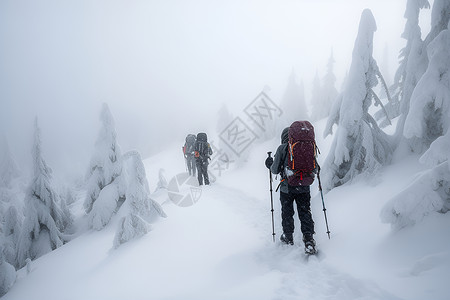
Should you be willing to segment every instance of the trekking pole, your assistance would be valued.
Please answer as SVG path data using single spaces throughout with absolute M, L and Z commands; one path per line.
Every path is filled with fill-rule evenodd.
M 272 232 L 273 242 L 275 242 L 274 222 L 274 215 L 273 200 L 273 196 L 272 191 L 273 193 L 272 184 L 272 174 L 270 168 L 269 170 L 270 189 L 271 205 L 272 223 Z M 267 152 L 269 158 L 270 157 L 272 152 Z
M 323 194 L 322 189 L 320 177 L 320 168 L 319 166 L 319 171 L 317 175 L 318 177 L 319 190 L 321 195 L 322 202 L 324 215 L 326 224 L 327 232 L 329 238 L 330 240 L 330 230 L 329 230 L 327 218 L 325 205 L 324 202 Z

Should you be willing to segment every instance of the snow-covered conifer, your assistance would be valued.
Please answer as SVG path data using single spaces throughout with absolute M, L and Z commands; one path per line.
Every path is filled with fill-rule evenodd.
M 378 99 L 373 90 L 378 82 L 377 77 L 379 73 L 377 64 L 372 56 L 373 46 L 373 36 L 376 29 L 375 20 L 370 10 L 366 9 L 362 13 L 358 34 L 355 44 L 347 85 L 340 100 L 340 107 L 334 109 L 334 115 L 330 115 L 330 119 L 339 120 L 337 131 L 329 154 L 323 167 L 324 175 L 324 188 L 329 189 L 344 184 L 359 174 L 366 172 L 373 173 L 382 165 L 389 161 L 391 154 L 391 147 L 386 134 L 380 130 L 376 122 L 368 111 L 373 101 Z M 339 111 L 339 118 L 335 116 Z M 332 125 L 326 127 L 331 130 Z
M 450 37 L 449 30 L 445 30 L 432 41 L 427 48 L 429 60 L 428 68 L 417 85 L 412 95 L 410 110 L 405 122 L 404 132 L 405 138 L 416 138 L 416 149 L 422 150 L 426 150 L 434 140 L 447 132 L 450 122 L 450 76 L 448 75 L 450 71 Z
M 47 165 L 42 156 L 41 147 L 40 131 L 36 118 L 35 125 L 34 144 L 32 153 L 34 169 L 32 180 L 27 190 L 24 203 L 24 219 L 18 243 L 17 254 L 17 265 L 22 268 L 27 258 L 34 259 L 61 246 L 64 241 L 61 233 L 69 223 L 61 209 L 59 196 L 52 185 L 51 180 L 51 170 Z
M 421 221 L 428 215 L 435 213 L 447 213 L 450 209 L 450 167 L 448 150 L 450 146 L 450 131 L 445 136 L 441 137 L 435 141 L 430 149 L 421 157 L 420 161 L 424 163 L 435 163 L 436 166 L 422 173 L 404 190 L 391 199 L 383 208 L 381 212 L 381 220 L 387 223 L 391 223 L 392 227 L 396 229 L 400 229 L 407 226 L 411 226 Z
M 20 234 L 21 226 L 23 217 L 19 215 L 18 211 L 14 205 L 11 205 L 6 211 L 4 218 L 4 225 L 2 229 L 4 236 L 4 256 L 6 261 L 14 266 L 16 263 L 16 254 L 17 246 Z
M 117 142 L 114 122 L 113 117 L 109 109 L 108 105 L 104 102 L 101 113 L 100 118 L 102 125 L 95 146 L 95 151 L 90 163 L 87 182 L 88 192 L 84 205 L 87 213 L 91 211 L 94 203 L 97 199 L 101 190 L 106 186 L 112 183 L 122 173 L 122 160 L 120 147 Z
M 423 173 L 406 189 L 389 201 L 383 209 L 381 216 L 384 221 L 390 223 L 396 228 L 400 228 L 420 222 L 426 215 L 436 212 L 445 213 L 450 210 L 450 116 L 450 59 L 450 30 L 444 30 L 428 45 L 429 66 L 416 87 L 411 98 L 411 108 L 405 123 L 405 134 L 407 138 L 415 137 L 417 141 L 421 141 L 422 148 L 430 146 L 420 159 L 422 163 L 433 167 L 429 170 Z
M 411 27 L 410 32 L 414 32 L 411 34 L 417 37 L 411 47 L 406 70 L 405 82 L 403 86 L 402 96 L 401 111 L 402 115 L 399 121 L 396 132 L 397 140 L 400 141 L 400 154 L 402 154 L 406 145 L 412 152 L 422 153 L 427 149 L 422 140 L 408 134 L 405 123 L 407 119 L 410 112 L 411 98 L 416 87 L 428 66 L 429 62 L 429 55 L 426 50 L 430 44 L 439 34 L 439 33 L 447 28 L 450 17 L 450 1 L 446 0 L 436 0 L 433 4 L 431 20 L 431 30 L 423 42 L 420 39 L 420 28 L 416 25 Z M 418 10 L 423 7 L 429 7 L 428 1 L 415 1 L 407 9 L 414 18 L 412 20 L 414 21 L 413 25 L 418 23 Z
M 126 201 L 124 205 L 127 207 L 126 215 L 120 220 L 118 229 L 114 241 L 114 249 L 133 238 L 139 237 L 146 234 L 150 229 L 150 223 L 155 220 L 158 216 L 166 217 L 166 216 L 160 205 L 155 201 L 150 198 L 148 184 L 146 176 L 145 168 L 142 162 L 140 154 L 136 151 L 130 151 L 125 154 L 124 157 L 128 162 L 127 173 L 127 180 Z
M 4 296 L 10 289 L 14 284 L 16 279 L 16 271 L 14 267 L 6 261 L 3 254 L 3 248 L 0 243 L 0 297 Z
M 16 180 L 20 175 L 20 171 L 10 151 L 6 137 L 2 136 L 0 139 L 0 233 L 3 232 L 4 236 L 4 256 L 6 261 L 11 264 L 15 265 L 16 248 L 22 219 L 18 213 L 18 208 L 21 209 L 21 201 L 17 198 L 21 197 L 21 192 L 18 187 L 18 181 Z
M 168 183 L 166 179 L 164 174 L 165 172 L 165 170 L 161 168 L 158 175 L 159 179 L 157 185 L 157 190 L 160 189 L 167 189 L 168 187 Z
M 424 49 L 424 43 L 421 37 L 421 30 L 419 24 L 419 18 L 420 10 L 424 8 L 429 8 L 429 2 L 426 0 L 408 0 L 404 17 L 407 19 L 404 31 L 402 34 L 402 38 L 406 39 L 406 46 L 400 51 L 400 65 L 396 72 L 394 79 L 394 83 L 392 87 L 393 95 L 391 106 L 398 109 L 396 115 L 400 113 L 400 118 L 397 125 L 395 137 L 397 144 L 403 148 L 407 143 L 403 137 L 404 123 L 409 112 L 410 100 L 413 91 L 417 83 L 425 71 L 428 63 Z
M 122 171 L 122 157 L 120 147 L 117 142 L 114 121 L 111 113 L 107 104 L 103 104 L 101 115 L 100 117 L 102 125 L 98 138 L 95 145 L 95 152 L 91 160 L 88 174 L 87 187 L 87 195 L 84 204 L 84 208 L 89 215 L 88 217 L 90 227 L 99 230 L 108 224 L 112 216 L 125 198 L 124 183 L 121 177 Z
M 5 137 L 3 136 L 0 140 L 0 188 L 9 188 L 12 180 L 16 178 L 20 175 L 20 171 L 10 151 L 9 146 Z
M 448 25 L 450 20 L 450 0 L 434 0 L 431 15 L 431 29 L 424 41 L 426 47 L 439 35 L 441 31 L 448 29 Z

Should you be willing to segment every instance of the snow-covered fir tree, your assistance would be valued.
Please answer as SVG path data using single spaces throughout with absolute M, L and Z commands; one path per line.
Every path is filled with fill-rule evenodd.
M 33 260 L 63 245 L 64 241 L 62 232 L 70 223 L 70 219 L 67 219 L 60 207 L 60 199 L 53 186 L 51 180 L 51 170 L 45 161 L 42 156 L 41 145 L 40 130 L 36 118 L 35 125 L 34 143 L 32 152 L 33 162 L 33 177 L 26 193 L 24 204 L 24 219 L 17 247 L 17 267 L 23 267 L 26 259 L 29 258 Z
M 381 212 L 381 218 L 383 222 L 391 224 L 394 229 L 400 229 L 404 227 L 413 225 L 423 220 L 423 218 L 431 214 L 442 213 L 447 213 L 450 209 L 450 167 L 448 150 L 450 146 L 450 132 L 435 141 L 427 152 L 421 157 L 420 162 L 436 166 L 422 173 L 404 190 L 391 199 L 383 208 Z
M 431 29 L 424 41 L 420 40 L 420 29 L 418 26 L 418 12 L 420 8 L 429 7 L 428 1 L 416 1 L 408 2 L 407 10 L 405 15 L 411 16 L 411 23 L 410 27 L 405 28 L 405 33 L 410 33 L 414 42 L 408 49 L 408 44 L 404 51 L 410 50 L 407 63 L 404 71 L 405 77 L 403 85 L 400 90 L 402 94 L 401 103 L 401 116 L 396 131 L 396 139 L 399 143 L 397 147 L 398 149 L 398 155 L 403 156 L 406 150 L 418 153 L 423 153 L 427 148 L 421 140 L 417 140 L 415 136 L 407 138 L 405 132 L 405 123 L 410 111 L 410 103 L 413 92 L 428 66 L 429 62 L 426 49 L 431 42 L 437 37 L 439 33 L 447 28 L 450 17 L 450 1 L 446 0 L 434 0 L 431 16 Z M 403 70 L 401 64 L 399 71 Z
M 159 179 L 157 185 L 156 190 L 163 189 L 167 189 L 168 187 L 168 183 L 166 178 L 164 174 L 165 174 L 165 171 L 162 167 L 159 171 L 158 176 Z
M 6 210 L 4 214 L 4 224 L 2 228 L 3 233 L 4 237 L 3 252 L 5 260 L 12 265 L 16 265 L 16 259 L 17 247 L 19 239 L 21 229 L 21 225 L 23 221 L 23 217 L 18 211 L 15 205 L 11 204 Z
M 334 75 L 333 68 L 335 61 L 332 52 L 327 64 L 327 71 L 322 81 L 323 83 L 322 87 L 320 87 L 320 80 L 317 74 L 313 84 L 313 90 L 312 101 L 313 107 L 311 117 L 312 120 L 319 120 L 328 117 L 334 102 L 338 96 L 338 92 L 335 86 L 336 82 L 336 76 Z
M 1 297 L 7 293 L 14 284 L 17 276 L 15 268 L 9 263 L 5 260 L 3 253 L 3 247 L 0 242 L 0 297 Z
M 431 29 L 424 41 L 425 47 L 426 47 L 439 35 L 441 31 L 448 29 L 448 24 L 450 20 L 450 0 L 434 0 L 431 15 Z
M 126 208 L 126 215 L 120 220 L 118 229 L 117 229 L 114 241 L 114 249 L 131 239 L 139 237 L 146 234 L 150 229 L 150 223 L 154 221 L 158 216 L 167 217 L 160 205 L 155 201 L 151 199 L 145 169 L 139 152 L 135 151 L 131 151 L 124 154 L 124 159 L 127 160 L 127 180 L 126 201 L 124 205 Z
M 415 137 L 425 149 L 429 145 L 429 149 L 420 157 L 420 162 L 432 167 L 422 174 L 405 190 L 391 200 L 384 208 L 382 214 L 383 221 L 391 223 L 396 228 L 412 225 L 422 220 L 424 216 L 436 212 L 445 213 L 450 210 L 450 116 L 450 29 L 441 32 L 429 45 L 427 49 L 429 61 L 428 68 L 417 85 L 411 97 L 411 108 L 405 123 L 405 137 L 410 138 Z
M 20 171 L 11 153 L 6 137 L 2 136 L 0 139 L 0 188 L 9 188 L 12 181 L 16 178 L 20 176 Z
M 432 41 L 427 48 L 429 60 L 428 68 L 417 85 L 412 95 L 409 112 L 405 122 L 404 132 L 405 138 L 416 138 L 416 148 L 428 149 L 431 143 L 439 137 L 445 135 L 450 122 L 450 77 L 448 73 L 450 72 L 450 44 L 448 30 L 445 30 Z
M 406 46 L 400 51 L 400 64 L 394 78 L 394 83 L 392 87 L 393 95 L 392 103 L 388 104 L 388 110 L 391 111 L 393 116 L 400 115 L 396 130 L 395 139 L 397 143 L 397 147 L 404 147 L 408 144 L 403 137 L 404 122 L 409 111 L 410 99 L 413 91 L 417 83 L 425 71 L 428 62 L 426 56 L 424 49 L 424 43 L 421 37 L 421 30 L 419 24 L 419 18 L 420 10 L 424 8 L 429 8 L 429 2 L 426 0 L 408 0 L 405 13 L 406 23 L 402 38 L 406 39 Z
M 5 260 L 10 264 L 15 265 L 16 253 L 18 238 L 20 231 L 21 223 L 23 218 L 22 214 L 18 214 L 18 209 L 22 209 L 21 200 L 22 195 L 20 177 L 21 173 L 11 153 L 6 137 L 2 136 L 0 140 L 0 235 L 3 234 L 3 252 Z
M 373 89 L 378 83 L 377 77 L 379 73 L 377 64 L 372 56 L 373 48 L 373 37 L 376 30 L 376 23 L 371 11 L 367 9 L 362 12 L 358 35 L 355 42 L 349 76 L 345 90 L 338 100 L 341 105 L 333 110 L 334 115 L 330 115 L 325 132 L 330 132 L 334 122 L 338 121 L 338 127 L 329 153 L 323 166 L 324 174 L 324 188 L 328 190 L 347 182 L 359 174 L 367 172 L 374 173 L 380 166 L 389 162 L 392 151 L 388 136 L 380 130 L 376 122 L 368 111 L 373 101 L 377 99 Z
M 121 150 L 117 140 L 113 117 L 106 102 L 102 107 L 100 118 L 102 125 L 97 141 L 96 141 L 94 154 L 91 159 L 88 173 L 87 186 L 87 195 L 84 204 L 84 208 L 88 214 L 89 226 L 94 229 L 100 230 L 108 224 L 112 216 L 118 209 L 125 199 L 125 185 L 121 175 L 123 166 Z

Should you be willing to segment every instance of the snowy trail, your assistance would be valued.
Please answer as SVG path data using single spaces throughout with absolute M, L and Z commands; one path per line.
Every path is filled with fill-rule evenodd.
M 380 222 L 379 211 L 385 202 L 408 183 L 420 167 L 407 161 L 384 171 L 382 182 L 375 186 L 362 182 L 336 189 L 325 195 L 332 235 L 331 240 L 326 236 L 322 208 L 316 183 L 312 186 L 312 211 L 316 226 L 316 240 L 322 256 L 305 259 L 299 229 L 299 223 L 296 216 L 295 247 L 282 246 L 278 241 L 281 230 L 279 195 L 274 193 L 276 243 L 272 242 L 272 230 L 268 181 L 268 172 L 263 163 L 266 156 L 265 149 L 274 149 L 274 145 L 264 144 L 259 146 L 244 167 L 237 167 L 226 172 L 211 186 L 203 187 L 200 200 L 192 206 L 180 207 L 168 200 L 166 190 L 152 195 L 163 207 L 168 217 L 153 224 L 151 232 L 139 239 L 133 240 L 113 251 L 113 242 L 118 220 L 116 215 L 108 227 L 101 231 L 91 231 L 83 234 L 69 243 L 33 262 L 30 275 L 24 270 L 18 271 L 18 280 L 10 292 L 1 299 L 10 300 L 37 299 L 53 300 L 104 299 L 162 299 L 173 300 L 250 299 L 267 300 L 303 299 L 314 300 L 331 299 L 340 300 L 359 299 L 372 300 L 416 299 L 443 299 L 448 263 L 438 263 L 450 257 L 448 239 L 436 235 L 429 241 L 436 247 L 430 250 L 423 247 L 412 247 L 416 240 L 439 227 L 450 225 L 444 216 L 425 222 L 414 230 L 395 235 L 390 234 L 389 226 Z M 176 175 L 183 163 L 178 152 L 161 154 L 145 161 L 149 182 L 153 191 L 157 182 L 159 166 L 165 166 L 168 179 Z
M 255 229 L 259 239 L 250 256 L 255 260 L 260 268 L 264 266 L 263 273 L 255 274 L 255 278 L 269 278 L 273 281 L 266 284 L 272 287 L 272 292 L 270 297 L 263 293 L 256 295 L 257 288 L 248 294 L 249 299 L 376 299 L 400 299 L 378 287 L 373 282 L 360 280 L 331 266 L 327 261 L 327 256 L 324 251 L 318 257 L 312 256 L 308 258 L 303 254 L 303 246 L 300 241 L 300 237 L 297 238 L 297 244 L 293 246 L 284 246 L 278 242 L 279 232 L 277 232 L 277 240 L 274 244 L 270 237 L 270 216 L 266 201 L 245 197 L 241 191 L 222 187 L 214 186 L 215 192 L 226 197 L 221 197 L 217 200 L 226 202 L 237 215 L 241 214 L 245 215 L 246 225 Z M 233 299 L 244 299 L 242 294 L 233 294 Z M 227 199 L 226 194 L 235 195 Z M 276 215 L 276 223 L 280 219 Z M 274 199 L 276 206 L 278 199 Z
M 152 231 L 141 239 L 129 242 L 116 250 L 111 250 L 116 223 L 99 232 L 91 232 L 81 236 L 65 246 L 34 262 L 31 274 L 26 275 L 22 269 L 16 285 L 3 299 L 63 299 L 92 299 L 306 299 L 397 299 L 375 286 L 332 268 L 327 262 L 327 258 L 319 259 L 312 257 L 306 262 L 301 246 L 286 247 L 272 242 L 270 234 L 271 223 L 265 199 L 247 197 L 244 192 L 218 184 L 203 188 L 201 200 L 191 207 L 183 208 L 170 203 L 163 205 L 169 217 L 154 224 Z

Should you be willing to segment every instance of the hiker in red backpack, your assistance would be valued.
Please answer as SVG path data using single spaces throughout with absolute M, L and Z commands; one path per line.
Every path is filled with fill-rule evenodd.
M 184 146 L 182 148 L 185 160 L 188 170 L 189 175 L 195 176 L 196 174 L 196 169 L 194 153 L 194 148 L 196 140 L 196 136 L 193 134 L 188 134 L 186 137 Z
M 306 254 L 316 254 L 315 243 L 313 236 L 314 232 L 314 223 L 310 208 L 310 187 L 318 170 L 316 158 L 317 148 L 315 142 L 314 129 L 310 122 L 306 121 L 296 121 L 289 127 L 284 129 L 281 136 L 281 144 L 278 148 L 274 157 L 268 157 L 265 162 L 266 167 L 270 169 L 272 173 L 281 175 L 280 190 L 281 211 L 283 233 L 280 238 L 283 243 L 293 245 L 294 221 L 294 202 L 296 203 L 298 215 L 301 223 L 301 228 Z
M 199 185 L 204 185 L 202 184 L 208 185 L 210 184 L 207 167 L 208 167 L 210 157 L 213 153 L 209 143 L 207 141 L 207 137 L 206 133 L 198 133 L 197 136 L 194 148 L 194 154 L 196 161 L 198 177 Z

